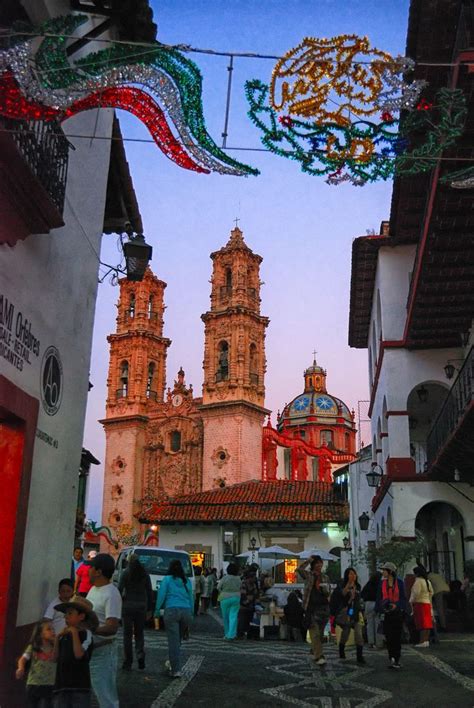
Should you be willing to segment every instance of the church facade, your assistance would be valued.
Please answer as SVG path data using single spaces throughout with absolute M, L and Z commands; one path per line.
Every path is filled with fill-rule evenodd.
M 240 229 L 235 227 L 226 245 L 211 255 L 212 263 L 210 308 L 202 317 L 205 329 L 203 396 L 196 397 L 181 367 L 172 388 L 166 388 L 166 358 L 170 340 L 163 336 L 164 293 L 166 285 L 148 270 L 140 283 L 121 280 L 116 332 L 108 337 L 110 352 L 106 417 L 102 421 L 106 436 L 106 448 L 102 523 L 110 528 L 113 536 L 124 544 L 142 540 L 147 526 L 140 525 L 143 507 L 168 503 L 169 499 L 257 480 L 268 481 L 283 480 L 332 482 L 332 469 L 353 459 L 355 450 L 355 430 L 353 418 L 344 403 L 326 393 L 326 372 L 315 363 L 305 373 L 305 393 L 286 407 L 278 421 L 278 430 L 264 422 L 269 413 L 265 406 L 265 332 L 270 320 L 260 313 L 260 266 L 262 259 L 249 248 Z

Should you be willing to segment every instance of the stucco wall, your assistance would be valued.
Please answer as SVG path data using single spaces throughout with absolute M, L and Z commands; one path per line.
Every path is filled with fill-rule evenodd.
M 100 249 L 110 146 L 109 140 L 70 138 L 76 149 L 70 151 L 68 178 L 64 214 L 65 226 L 43 235 L 32 235 L 12 248 L 0 247 L 1 292 L 31 324 L 31 331 L 40 342 L 39 356 L 30 355 L 30 363 L 25 363 L 21 372 L 2 357 L 0 361 L 0 372 L 25 392 L 40 399 L 40 380 L 42 360 L 48 347 L 53 346 L 58 350 L 63 370 L 63 388 L 61 405 L 55 415 L 48 415 L 41 404 L 37 429 L 47 435 L 47 439 L 37 437 L 34 450 L 17 624 L 34 622 L 41 617 L 45 602 L 55 595 L 58 580 L 69 573 L 74 530 L 78 477 L 87 393 L 93 323 L 97 290 L 98 256 Z M 101 110 L 98 117 L 96 111 L 87 112 L 66 122 L 63 127 L 68 134 L 90 136 L 95 132 L 98 137 L 110 135 L 113 111 Z

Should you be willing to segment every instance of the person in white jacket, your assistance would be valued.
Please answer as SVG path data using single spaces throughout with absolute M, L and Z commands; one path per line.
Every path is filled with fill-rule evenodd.
M 419 642 L 415 647 L 422 648 L 429 648 L 429 637 L 430 631 L 433 627 L 433 613 L 432 606 L 433 588 L 431 583 L 427 576 L 427 572 L 423 566 L 418 566 L 413 569 L 416 579 L 412 587 L 409 601 L 413 609 L 414 620 L 416 629 L 419 631 Z

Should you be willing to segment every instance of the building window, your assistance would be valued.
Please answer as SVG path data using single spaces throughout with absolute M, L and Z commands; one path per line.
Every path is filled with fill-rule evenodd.
M 153 297 L 154 296 L 150 295 L 148 301 L 147 309 L 147 313 L 148 319 L 151 319 L 152 315 L 153 301 Z
M 321 430 L 320 435 L 320 444 L 322 445 L 326 444 L 329 448 L 333 443 L 333 431 L 331 430 Z
M 129 377 L 129 366 L 128 361 L 123 360 L 120 366 L 120 377 L 119 381 L 120 385 L 117 393 L 117 397 L 127 397 L 128 393 Z
M 257 347 L 255 343 L 250 344 L 249 357 L 249 363 L 250 379 L 250 383 L 256 385 L 258 384 L 258 368 L 257 351 Z
M 284 451 L 284 478 L 288 480 L 292 479 L 291 478 L 291 451 L 289 448 L 285 448 Z
M 133 293 L 130 294 L 129 308 L 128 313 L 131 318 L 135 317 L 135 305 L 136 307 L 135 294 Z
M 227 341 L 220 341 L 218 348 L 218 355 L 216 377 L 216 382 L 228 380 L 229 376 L 229 345 Z
M 176 452 L 180 451 L 181 447 L 181 432 L 177 430 L 175 430 L 170 433 L 170 448 L 172 452 Z
M 319 458 L 317 457 L 313 457 L 312 460 L 312 480 L 316 482 L 319 478 Z
M 230 267 L 228 267 L 227 269 L 226 267 L 225 277 L 226 281 L 225 284 L 229 291 L 232 287 L 232 271 Z
M 349 433 L 345 433 L 345 450 L 348 452 L 350 452 L 350 435 Z
M 154 377 L 155 371 L 155 362 L 150 362 L 148 367 L 147 384 L 146 394 L 147 398 L 151 398 L 156 397 L 156 391 L 153 390 Z

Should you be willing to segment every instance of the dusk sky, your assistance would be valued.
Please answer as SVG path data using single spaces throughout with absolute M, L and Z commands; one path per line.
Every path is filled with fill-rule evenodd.
M 257 77 L 268 84 L 275 61 L 237 57 L 234 67 L 228 142 L 230 156 L 260 169 L 260 177 L 233 177 L 216 174 L 201 175 L 180 168 L 164 157 L 137 119 L 119 111 L 123 137 L 146 142 L 124 142 L 144 225 L 145 238 L 153 247 L 152 271 L 167 284 L 164 335 L 173 341 L 168 351 L 167 384 L 172 386 L 178 368 L 183 366 L 188 384 L 192 382 L 196 395 L 202 395 L 203 324 L 199 316 L 209 308 L 211 265 L 209 254 L 226 243 L 237 216 L 247 244 L 263 257 L 261 313 L 271 319 L 267 332 L 266 407 L 272 410 L 273 424 L 278 410 L 303 390 L 303 370 L 312 363 L 312 350 L 317 349 L 317 361 L 327 369 L 327 389 L 357 411 L 357 402 L 368 398 L 367 351 L 348 348 L 348 329 L 351 241 L 369 230 L 378 231 L 381 221 L 389 217 L 392 182 L 379 182 L 362 187 L 326 185 L 323 178 L 303 174 L 298 163 L 267 152 L 241 149 L 262 148 L 259 131 L 249 119 L 244 91 L 244 81 Z M 340 34 L 367 35 L 372 45 L 395 55 L 404 54 L 409 0 L 213 0 L 162 0 L 152 3 L 160 42 L 224 51 L 282 55 L 306 37 L 330 37 Z M 105 434 L 97 420 L 105 416 L 106 384 L 109 354 L 106 336 L 115 331 L 116 303 L 120 291 L 106 281 L 99 286 L 91 367 L 91 381 L 84 444 L 102 463 L 105 456 Z M 209 133 L 220 146 L 224 122 L 229 58 L 194 53 L 186 55 L 198 65 L 203 76 L 203 106 Z M 102 499 L 102 466 L 92 468 L 87 514 L 89 518 L 100 522 Z M 116 235 L 103 236 L 101 259 L 109 264 L 120 262 Z M 366 443 L 370 440 L 366 424 L 361 435 Z M 260 460 L 256 461 L 255 477 L 260 476 Z

